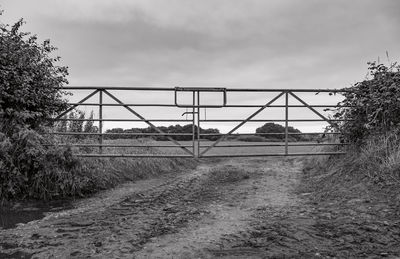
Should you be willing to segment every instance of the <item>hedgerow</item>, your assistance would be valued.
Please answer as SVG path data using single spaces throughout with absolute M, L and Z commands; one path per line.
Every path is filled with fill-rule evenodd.
M 80 173 L 82 169 L 78 159 L 72 156 L 70 149 L 53 146 L 56 142 L 52 138 L 42 135 L 52 126 L 48 119 L 68 107 L 67 101 L 62 98 L 66 94 L 62 89 L 63 84 L 67 83 L 67 67 L 55 65 L 61 58 L 50 55 L 56 48 L 51 45 L 49 40 L 39 43 L 36 36 L 19 30 L 24 23 L 22 19 L 11 26 L 0 23 L 0 154 L 0 201 L 27 197 L 45 199 L 58 196 L 65 196 L 79 193 L 86 182 Z
M 315 158 L 306 163 L 306 173 L 311 169 L 322 174 L 327 171 L 331 175 L 339 174 L 340 178 L 359 183 L 360 177 L 366 179 L 368 183 L 381 186 L 394 186 L 397 194 L 400 183 L 400 67 L 396 63 L 386 66 L 372 61 L 369 65 L 369 77 L 349 88 L 345 88 L 344 95 L 345 99 L 339 103 L 339 108 L 334 111 L 334 118 L 344 120 L 329 129 L 341 133 L 343 141 L 350 143 L 346 148 L 346 155 L 338 157 L 325 157 Z
M 342 134 L 343 141 L 352 143 L 358 146 L 362 145 L 366 139 L 374 135 L 386 134 L 395 131 L 399 131 L 400 125 L 400 66 L 395 63 L 389 66 L 373 62 L 369 63 L 370 78 L 356 84 L 349 88 L 345 88 L 344 97 L 346 98 L 338 104 L 339 108 L 335 110 L 333 117 L 344 121 L 332 127 Z

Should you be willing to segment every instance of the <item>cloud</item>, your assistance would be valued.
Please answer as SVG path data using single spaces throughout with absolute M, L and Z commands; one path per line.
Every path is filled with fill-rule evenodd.
M 257 87 L 262 88 L 336 88 L 345 87 L 363 79 L 366 72 L 366 62 L 378 59 L 385 62 L 385 51 L 389 52 L 390 58 L 394 61 L 400 59 L 398 44 L 400 40 L 400 15 L 400 1 L 394 0 L 375 1 L 371 0 L 339 0 L 335 1 L 321 0 L 276 0 L 272 1 L 256 0 L 137 0 L 133 1 L 85 0 L 34 0 L 4 1 L 2 7 L 5 11 L 4 20 L 10 24 L 23 16 L 27 22 L 26 29 L 38 34 L 41 38 L 50 38 L 59 49 L 58 53 L 63 59 L 63 63 L 70 67 L 70 82 L 74 85 L 185 86 Z M 239 96 L 234 101 L 241 101 Z

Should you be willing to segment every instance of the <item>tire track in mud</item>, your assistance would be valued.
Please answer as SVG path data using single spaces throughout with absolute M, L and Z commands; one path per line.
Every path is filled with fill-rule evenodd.
M 190 224 L 176 233 L 160 236 L 147 243 L 145 248 L 135 254 L 137 258 L 214 258 L 219 256 L 230 255 L 226 258 L 238 255 L 243 259 L 243 247 L 240 252 L 229 253 L 231 247 L 237 243 L 246 242 L 254 228 L 255 216 L 259 209 L 265 209 L 267 205 L 270 209 L 280 212 L 283 208 L 295 206 L 297 199 L 291 192 L 298 179 L 301 163 L 293 159 L 286 160 L 278 159 L 241 159 L 239 160 L 232 160 L 219 170 L 219 178 L 224 184 L 220 185 L 220 199 L 209 204 L 207 208 L 208 213 L 206 217 Z M 228 172 L 232 170 L 238 172 L 247 172 L 241 180 L 224 182 L 223 177 L 224 172 Z M 245 252 L 246 258 L 256 252 L 258 259 L 260 254 L 252 247 Z
M 0 239 L 8 241 L 1 243 L 2 253 L 32 255 L 39 258 L 54 257 L 74 257 L 79 258 L 84 257 L 115 258 L 128 257 L 140 249 L 153 238 L 162 235 L 173 233 L 182 228 L 189 222 L 198 220 L 206 214 L 205 205 L 219 199 L 220 193 L 221 181 L 229 181 L 225 175 L 217 174 L 212 175 L 212 165 L 204 165 L 191 172 L 174 177 L 163 183 L 141 192 L 132 195 L 120 201 L 98 211 L 84 211 L 70 215 L 61 213 L 59 217 L 49 217 L 45 220 L 23 226 L 13 230 L 0 231 Z M 241 181 L 240 177 L 233 181 Z
M 77 209 L 52 214 L 41 220 L 22 225 L 15 229 L 0 230 L 0 258 L 188 258 L 379 258 L 383 257 L 394 258 L 400 254 L 399 238 L 400 234 L 397 205 L 392 209 L 386 204 L 372 198 L 364 199 L 314 201 L 311 193 L 299 193 L 298 189 L 303 167 L 301 158 L 245 158 L 223 160 L 208 165 L 204 160 L 196 170 L 128 184 L 77 203 Z
M 79 209 L 51 215 L 43 220 L 20 226 L 16 229 L 0 231 L 0 240 L 8 240 L 0 244 L 4 254 L 30 255 L 35 258 L 199 258 L 230 257 L 243 254 L 247 256 L 258 253 L 254 248 L 248 250 L 242 243 L 251 242 L 252 235 L 257 232 L 258 213 L 262 210 L 275 211 L 279 216 L 282 211 L 298 206 L 298 200 L 292 191 L 297 184 L 301 170 L 301 161 L 296 159 L 266 158 L 245 158 L 241 159 L 231 159 L 209 164 L 203 162 L 196 170 L 155 181 L 140 181 L 134 184 L 137 191 L 133 191 L 131 187 L 123 187 L 121 192 L 116 189 L 117 197 L 111 197 L 113 192 L 87 201 L 81 203 Z M 284 232 L 279 232 L 275 238 L 279 238 Z

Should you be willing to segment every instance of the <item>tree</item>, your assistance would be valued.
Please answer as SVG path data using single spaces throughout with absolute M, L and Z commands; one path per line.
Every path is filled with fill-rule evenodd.
M 65 116 L 62 116 L 61 120 L 56 123 L 56 130 L 59 132 L 67 132 L 68 126 L 67 115 L 63 115 Z
M 279 124 L 273 123 L 265 123 L 264 125 L 256 129 L 256 135 L 262 136 L 268 138 L 284 140 L 285 136 L 283 133 L 285 133 L 285 127 Z M 291 133 L 301 133 L 301 131 L 291 126 L 288 126 L 288 132 Z M 301 140 L 303 139 L 301 135 L 292 135 L 291 134 L 290 139 Z M 280 134 L 267 134 L 269 133 L 282 133 Z
M 284 127 L 281 125 L 273 123 L 265 123 L 264 125 L 256 129 L 257 136 L 258 135 L 268 138 L 283 139 L 284 139 L 284 135 L 282 134 L 277 135 L 275 134 L 265 134 L 268 133 L 285 133 L 285 127 Z
M 56 141 L 47 135 L 42 134 L 50 123 L 49 118 L 69 107 L 63 97 L 62 85 L 67 82 L 66 77 L 68 73 L 66 67 L 56 65 L 60 58 L 50 56 L 56 48 L 51 45 L 49 39 L 39 44 L 36 36 L 19 31 L 23 23 L 22 19 L 12 26 L 0 24 L 0 112 L 2 116 L 0 123 L 0 201 L 27 197 L 45 199 L 57 196 L 63 196 L 74 195 L 78 193 L 83 182 L 84 170 L 79 160 L 72 156 L 71 149 L 53 145 Z
M 94 133 L 98 131 L 96 130 L 98 130 L 96 126 L 94 126 L 94 114 L 92 110 L 91 112 L 88 119 L 85 124 L 84 127 L 83 131 L 87 133 Z
M 38 43 L 36 35 L 30 35 L 30 33 L 20 32 L 20 28 L 24 23 L 22 19 L 12 26 L 0 24 L 0 111 L 3 115 L 3 122 L 0 126 L 0 131 L 9 136 L 17 132 L 22 128 L 37 130 L 52 116 L 66 109 L 67 107 L 67 101 L 63 99 L 62 85 L 67 83 L 67 67 L 54 65 L 60 60 L 60 57 L 52 57 L 51 54 L 56 48 L 51 45 L 49 40 L 46 40 L 42 43 Z
M 85 127 L 84 126 L 85 114 L 86 113 L 80 110 L 75 110 L 77 111 L 71 111 L 69 114 L 69 126 L 68 131 L 71 132 L 78 132 L 76 133 L 84 132 Z M 90 125 L 89 125 L 90 127 L 92 126 Z

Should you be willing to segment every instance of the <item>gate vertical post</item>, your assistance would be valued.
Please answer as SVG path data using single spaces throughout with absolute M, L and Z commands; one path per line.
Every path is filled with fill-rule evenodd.
M 100 89 L 99 94 L 99 135 L 99 153 L 102 154 L 103 152 L 103 116 L 103 91 L 104 90 Z
M 198 158 L 198 154 L 196 154 L 196 144 L 195 133 L 196 129 L 195 112 L 195 108 L 196 98 L 195 91 L 192 92 L 193 96 L 193 100 L 192 105 L 193 103 L 192 112 L 192 148 L 194 157 Z
M 200 92 L 198 89 L 197 94 L 197 156 L 196 156 L 197 158 L 200 157 L 200 140 L 201 142 L 200 135 Z
M 288 155 L 288 114 L 289 116 L 288 107 L 288 99 L 289 95 L 288 91 L 285 91 L 285 155 Z

